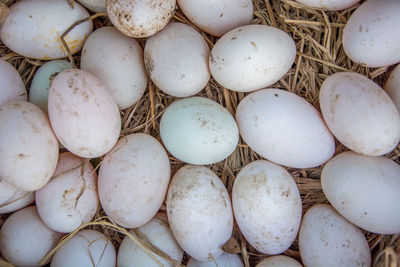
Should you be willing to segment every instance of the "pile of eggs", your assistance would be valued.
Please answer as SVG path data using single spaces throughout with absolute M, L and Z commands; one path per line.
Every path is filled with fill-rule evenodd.
M 256 266 L 302 266 L 299 262 L 283 254 L 298 237 L 301 258 L 304 266 L 371 266 L 371 256 L 367 241 L 361 229 L 380 234 L 400 234 L 400 166 L 385 156 L 397 147 L 400 137 L 400 67 L 395 68 L 385 85 L 385 90 L 365 76 L 351 72 L 338 72 L 326 78 L 320 89 L 319 102 L 321 113 L 302 97 L 282 89 L 268 87 L 283 77 L 293 65 L 296 55 L 296 45 L 291 36 L 279 29 L 264 25 L 252 25 L 253 5 L 251 0 L 192 1 L 188 0 L 141 1 L 137 0 L 81 0 L 70 5 L 66 0 L 21 0 L 13 4 L 0 30 L 1 41 L 11 50 L 25 57 L 48 61 L 36 71 L 28 92 L 17 71 L 6 61 L 0 60 L 0 213 L 10 213 L 0 229 L 0 253 L 7 261 L 18 266 L 38 266 L 41 259 L 53 249 L 62 237 L 94 219 L 100 208 L 115 225 L 131 229 L 117 251 L 107 236 L 95 230 L 81 230 L 66 239 L 51 259 L 50 266 L 170 266 L 182 263 L 184 252 L 191 257 L 186 266 L 244 266 L 239 256 L 224 252 L 223 246 L 230 239 L 235 222 L 248 243 L 262 254 L 271 255 Z M 396 0 L 366 0 L 354 11 L 343 30 L 343 47 L 350 60 L 371 67 L 382 67 L 400 62 L 400 36 L 391 30 L 400 28 L 400 2 Z M 163 92 L 177 99 L 162 114 L 159 126 L 161 142 L 144 132 L 122 136 L 120 111 L 140 102 L 150 80 Z M 311 168 L 323 165 L 321 181 L 323 191 L 330 204 L 315 205 L 303 215 L 301 198 L 296 182 L 286 168 Z M 263 159 L 249 163 L 238 172 L 230 195 L 220 178 L 207 165 L 225 160 L 236 150 L 240 138 Z M 246 94 L 237 107 L 235 118 L 225 107 L 206 97 L 196 96 L 208 83 L 211 76 L 224 88 Z M 94 31 L 91 19 L 77 25 L 63 38 L 71 54 L 81 51 L 80 70 L 61 58 L 68 57 L 60 37 L 71 25 L 90 16 L 85 7 L 94 12 L 106 12 L 113 26 L 100 27 Z M 325 1 L 297 0 L 302 4 L 329 10 L 342 10 L 357 4 L 358 0 Z M 192 26 L 171 20 L 177 4 L 189 20 L 199 29 L 220 39 L 211 48 L 202 35 Z M 172 177 L 168 153 L 185 164 Z M 335 156 L 335 139 L 350 150 Z M 156 250 L 148 253 L 136 239 L 144 240 Z M 102 157 L 98 171 L 91 163 L 90 159 Z M 157 214 L 165 201 L 167 217 Z M 143 50 L 136 38 L 147 38 Z

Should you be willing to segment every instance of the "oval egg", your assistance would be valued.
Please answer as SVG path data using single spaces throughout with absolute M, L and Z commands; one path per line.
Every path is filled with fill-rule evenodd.
M 355 152 L 371 156 L 376 156 L 385 154 L 393 150 L 398 144 L 400 137 L 400 115 L 392 101 L 382 88 L 366 77 L 358 73 L 340 72 L 329 76 L 323 83 L 320 90 L 319 100 L 322 114 L 325 121 L 334 136 L 344 145 Z
M 361 0 L 295 0 L 298 2 L 311 7 L 320 8 L 331 11 L 337 11 L 349 8 L 359 2 Z
M 63 0 L 27 0 L 15 2 L 10 8 L 10 11 L 1 28 L 0 33 L 0 37 L 3 43 L 9 48 L 15 52 L 25 57 L 47 60 L 66 57 L 68 55 L 64 50 L 60 37 L 72 24 L 79 20 L 89 17 L 89 13 L 80 5 L 75 2 L 73 10 L 68 2 Z M 73 30 L 66 35 L 64 39 L 72 54 L 76 53 L 81 49 L 86 38 L 92 30 L 92 21 L 90 20 L 73 28 Z
M 400 64 L 394 68 L 387 80 L 384 86 L 384 88 L 387 93 L 391 98 L 393 102 L 396 106 L 399 112 L 400 110 Z
M 0 59 L 0 106 L 8 102 L 15 101 L 27 101 L 27 92 L 24 84 L 18 72 L 11 64 L 4 60 Z
M 211 255 L 214 259 L 223 254 L 222 247 L 231 236 L 233 227 L 233 219 L 230 198 L 226 188 L 217 175 L 207 167 L 201 166 L 185 165 L 176 172 L 171 181 L 168 191 L 166 202 L 168 219 L 172 231 L 177 241 L 186 253 L 197 260 L 202 261 L 208 261 L 212 260 Z
M 104 12 L 106 12 L 106 0 L 78 0 L 81 4 L 90 10 L 97 13 Z
M 215 267 L 216 265 L 219 267 L 243 267 L 244 265 L 242 261 L 238 255 L 236 254 L 232 254 L 224 252 L 222 255 L 210 261 L 198 261 L 193 258 L 190 258 L 186 266 L 187 267 Z
M 278 255 L 276 256 L 272 256 L 265 259 L 258 263 L 255 267 L 302 267 L 302 266 L 299 262 L 292 258 L 287 256 L 282 255 Z
M 10 213 L 25 207 L 33 203 L 35 199 L 34 192 L 28 192 L 20 190 L 13 186 L 2 180 L 0 182 L 0 214 Z

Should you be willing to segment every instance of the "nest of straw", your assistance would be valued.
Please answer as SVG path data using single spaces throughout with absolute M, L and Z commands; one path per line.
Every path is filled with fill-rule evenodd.
M 303 97 L 319 110 L 318 100 L 319 88 L 326 77 L 338 71 L 351 71 L 363 74 L 382 86 L 394 66 L 373 69 L 351 62 L 344 52 L 342 44 L 342 34 L 345 23 L 357 6 L 338 12 L 330 12 L 319 9 L 310 8 L 290 0 L 254 0 L 254 13 L 253 24 L 264 24 L 276 27 L 288 33 L 296 41 L 297 53 L 295 62 L 287 74 L 280 81 L 269 87 L 285 89 Z M 140 101 L 131 107 L 121 111 L 123 125 L 121 136 L 141 132 L 152 135 L 160 141 L 159 126 L 160 118 L 167 106 L 176 99 L 157 89 L 150 81 L 147 89 Z M 400 235 L 382 235 L 364 232 L 371 250 L 372 260 L 372 266 L 380 266 L 391 267 L 400 266 Z M 320 181 L 321 167 L 305 169 L 286 168 L 295 179 L 300 191 L 303 204 L 303 213 L 315 204 L 328 203 L 322 191 Z M 235 176 L 245 165 L 260 158 L 241 139 L 238 146 L 229 158 L 221 162 L 209 166 L 221 179 L 231 194 Z M 17 68 L 28 90 L 36 69 L 45 62 L 24 57 L 11 51 L 0 42 L 0 58 L 5 59 Z M 232 237 L 226 244 L 224 248 L 227 252 L 239 254 L 246 266 L 254 266 L 266 256 L 258 252 L 248 244 L 235 225 Z M 238 102 L 247 94 L 230 91 L 222 87 L 211 78 L 206 87 L 198 95 L 207 97 L 223 105 L 234 115 Z M 104 219 L 105 213 L 100 209 L 95 218 L 95 222 L 84 227 L 101 231 L 111 239 L 117 249 L 127 233 L 123 228 L 114 226 Z M 197 28 L 177 9 L 174 15 L 173 20 L 189 24 L 197 29 L 207 41 L 211 49 L 217 38 L 202 32 Z M 293 244 L 284 254 L 301 261 L 297 240 Z M 93 19 L 95 29 L 107 25 L 111 25 L 110 21 L 104 16 L 98 16 Z M 184 163 L 169 155 L 173 175 Z M 400 164 L 400 145 L 394 151 L 386 156 Z M 6 0 L 0 7 L 0 20 L 7 12 L 5 6 L 9 6 L 16 0 Z M 348 150 L 342 145 L 337 143 L 336 154 Z M 79 67 L 79 53 L 69 58 Z M 148 243 L 141 239 L 144 246 L 149 249 L 155 249 Z M 1 226 L 8 215 L 0 215 L 0 226 Z M 158 213 L 165 215 L 165 204 Z M 187 262 L 189 256 L 185 255 L 183 265 Z M 144 48 L 145 40 L 138 40 Z M 0 266 L 7 264 L 0 259 Z

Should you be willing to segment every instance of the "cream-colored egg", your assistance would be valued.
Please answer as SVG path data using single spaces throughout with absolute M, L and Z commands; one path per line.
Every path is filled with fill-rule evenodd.
M 146 67 L 151 79 L 158 88 L 170 95 L 178 97 L 185 97 L 194 95 L 201 91 L 207 84 L 210 77 L 210 73 L 208 67 L 209 48 L 203 37 L 192 27 L 182 23 L 175 22 L 169 24 L 161 31 L 147 40 L 144 53 Z
M 296 0 L 296 1 L 305 5 L 313 7 L 320 8 L 331 11 L 336 11 L 346 9 L 354 5 L 360 1 L 361 0 Z
M 327 198 L 339 213 L 351 222 L 364 229 L 371 232 L 383 234 L 391 234 L 400 233 L 400 208 L 398 204 L 400 201 L 400 165 L 385 157 L 372 157 L 360 155 L 353 152 L 345 152 L 336 156 L 325 165 L 322 171 L 321 178 L 322 188 Z
M 391 151 L 397 146 L 400 138 L 400 115 L 392 101 L 382 88 L 366 77 L 357 73 L 340 72 L 329 76 L 322 84 L 319 97 L 320 105 L 323 117 L 329 128 L 337 139 L 348 148 L 358 153 L 373 156 L 382 155 Z
M 202 30 L 212 35 L 221 36 L 227 32 L 237 27 L 250 24 L 253 14 L 253 4 L 251 0 L 182 0 L 178 0 L 178 5 L 189 20 Z
M 64 243 L 56 252 L 53 256 L 50 267 L 94 266 L 99 267 L 112 267 L 116 266 L 116 254 L 114 246 L 107 236 L 97 231 L 91 230 L 83 230 L 79 232 L 69 240 Z
M 124 1 L 114 0 L 106 0 L 106 7 L 109 19 L 116 28 L 124 34 L 131 37 L 141 38 L 148 37 L 156 33 L 166 26 L 171 19 L 175 9 L 176 0 L 128 0 Z
M 296 183 L 290 174 L 282 167 L 271 162 L 263 160 L 258 160 L 246 165 L 239 173 L 236 177 L 232 191 L 232 203 L 235 218 L 241 232 L 246 239 L 254 248 L 263 253 L 272 255 L 282 253 L 292 244 L 296 237 L 300 224 L 302 212 L 302 204 L 299 192 Z
M 396 106 L 399 112 L 400 110 L 400 63 L 391 73 L 384 86 L 384 88 L 387 93 L 391 98 L 393 102 Z
M 287 256 L 281 255 L 277 255 L 279 256 L 272 256 L 265 259 L 258 263 L 255 267 L 302 267 L 302 266 L 299 262 L 292 258 Z
M 33 192 L 28 192 L 18 189 L 15 187 L 2 180 L 0 182 L 0 214 L 10 213 L 27 206 L 33 203 L 35 199 Z
M 82 6 L 75 2 L 73 10 L 67 1 L 61 0 L 26 0 L 16 2 L 11 6 L 10 11 L 1 28 L 0 35 L 2 42 L 9 48 L 22 56 L 46 60 L 66 57 L 67 53 L 64 50 L 60 37 L 72 24 L 79 20 L 89 17 L 89 14 Z M 68 33 L 64 39 L 72 54 L 78 52 L 82 47 L 86 38 L 92 30 L 92 21 L 90 20 L 74 27 L 72 31 Z
M 353 13 L 347 22 L 343 32 L 343 47 L 348 57 L 356 63 L 365 64 L 369 67 L 379 67 L 394 64 L 400 62 L 400 36 L 396 31 L 400 26 L 400 16 L 397 15 L 400 13 L 400 1 L 396 0 L 367 0 Z
M 9 216 L 4 222 L 1 227 L 0 234 L 0 250 L 5 259 L 11 263 L 18 266 L 39 266 L 39 262 L 57 243 L 62 236 L 62 234 L 56 232 L 47 227 L 41 220 L 34 206 L 30 206 L 16 212 Z
M 80 226 L 81 224 L 89 222 L 94 216 L 97 210 L 99 202 L 97 192 L 97 175 L 91 163 L 68 152 L 60 154 L 57 166 L 52 179 L 43 187 L 35 192 L 35 196 L 37 209 L 41 218 L 48 227 L 58 232 L 65 233 L 71 232 Z
M 48 102 L 48 111 L 51 125 L 58 139 L 64 147 L 76 155 L 86 158 L 92 158 L 101 156 L 108 152 L 116 143 L 120 133 L 121 121 L 118 106 L 109 91 L 100 80 L 93 75 L 83 70 L 73 69 L 75 70 L 66 70 L 57 75 L 53 81 L 50 88 Z
M 27 92 L 24 84 L 19 74 L 15 68 L 11 64 L 4 60 L 0 59 L 0 106 L 8 102 L 15 101 L 27 101 Z
M 294 94 L 284 90 L 276 89 L 264 89 L 247 95 L 239 104 L 236 113 L 236 117 L 240 133 L 245 142 L 257 153 L 263 157 L 276 163 L 290 167 L 301 168 L 306 168 L 315 167 L 323 163 L 333 156 L 335 149 L 334 139 L 315 108 L 304 99 Z
M 231 236 L 233 227 L 233 218 L 230 199 L 226 188 L 217 175 L 207 167 L 201 166 L 186 165 L 179 169 L 173 177 L 168 192 L 166 202 L 168 219 L 172 231 L 177 241 L 186 253 L 197 260 L 202 261 L 208 261 L 219 257 L 223 252 L 222 248 L 225 243 Z
M 139 228 L 133 229 L 130 232 L 134 237 L 150 242 L 152 246 L 160 250 L 178 263 L 181 263 L 183 256 L 183 251 L 177 243 L 171 231 L 166 223 L 159 219 L 154 218 L 147 223 Z M 159 267 L 160 265 L 135 242 L 127 236 L 125 236 L 118 251 L 117 264 L 118 267 L 133 267 L 137 266 L 150 267 Z M 166 267 L 172 267 L 175 265 L 164 258 L 152 253 L 155 257 L 158 260 Z
M 100 79 L 110 91 L 118 105 L 122 109 L 128 108 L 137 102 L 142 97 L 147 86 L 148 79 L 143 60 L 143 51 L 139 44 L 135 39 L 125 36 L 114 28 L 108 26 L 99 28 L 90 35 L 85 43 L 81 57 L 81 69 L 88 71 Z
M 329 205 L 324 204 L 314 206 L 305 213 L 301 226 L 299 234 L 299 248 L 302 261 L 305 266 L 320 267 L 355 266 L 370 266 L 371 262 L 370 250 L 366 239 L 360 229 L 349 222 L 341 216 Z
M 187 163 L 201 165 L 212 164 L 225 159 L 235 150 L 238 143 L 239 135 L 237 126 L 234 119 L 227 109 L 215 102 L 205 97 L 191 97 L 175 101 L 166 109 L 161 119 L 160 126 L 160 132 L 161 138 L 167 150 L 175 157 Z
M 101 12 L 106 12 L 106 0 L 78 0 L 81 4 L 90 10 L 94 12 L 100 13 Z
M 209 62 L 210 70 L 211 74 L 219 84 L 234 91 L 243 92 L 248 92 L 260 89 L 276 82 L 288 72 L 294 61 L 296 53 L 296 47 L 294 41 L 288 34 L 281 30 L 267 25 L 248 25 L 236 28 L 223 35 L 215 44 L 211 50 Z
M 236 254 L 230 254 L 225 252 L 220 256 L 218 257 L 213 260 L 205 261 L 198 261 L 193 258 L 190 258 L 186 266 L 189 267 L 216 267 L 214 266 L 223 267 L 243 267 L 244 265 L 242 261 L 238 255 Z
M 26 101 L 13 101 L 0 106 L 0 177 L 12 185 L 24 191 L 33 191 L 38 189 L 45 185 L 51 178 L 56 167 L 58 156 L 58 144 L 47 117 L 40 108 Z
M 104 157 L 100 168 L 98 180 L 98 191 L 101 204 L 105 212 L 114 222 L 125 227 L 133 228 L 138 227 L 148 222 L 157 212 L 161 206 L 165 197 L 170 179 L 170 166 L 168 156 L 164 149 L 158 141 L 150 135 L 139 133 L 126 136 L 119 140 L 115 147 Z

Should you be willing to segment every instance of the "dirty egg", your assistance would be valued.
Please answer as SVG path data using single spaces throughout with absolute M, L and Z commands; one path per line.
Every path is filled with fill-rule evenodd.
M 11 64 L 4 60 L 0 59 L 0 106 L 8 102 L 13 101 L 27 101 L 27 92 L 24 84 L 19 73 Z
M 255 267 L 302 267 L 302 265 L 296 260 L 290 257 L 282 255 L 278 255 L 276 256 L 272 256 L 265 259 L 258 263 Z
M 238 255 L 236 254 L 232 254 L 224 252 L 221 256 L 218 257 L 213 260 L 205 261 L 198 261 L 193 258 L 190 258 L 186 266 L 187 267 L 216 267 L 214 266 L 223 267 L 244 267 L 244 265 L 242 261 Z
M 298 2 L 310 7 L 321 8 L 325 10 L 333 11 L 337 11 L 346 9 L 354 5 L 360 1 L 361 0 L 295 0 Z

